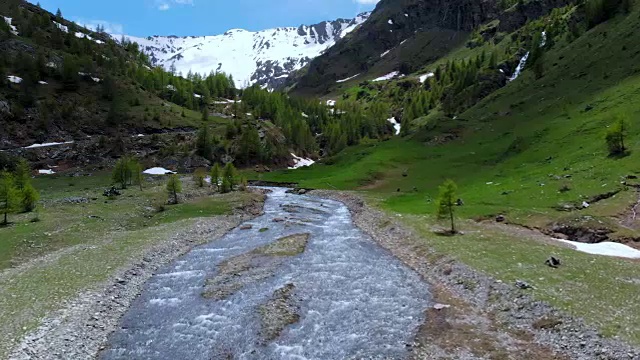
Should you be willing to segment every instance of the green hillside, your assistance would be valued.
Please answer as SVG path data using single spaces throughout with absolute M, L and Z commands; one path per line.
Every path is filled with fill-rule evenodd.
M 577 217 L 588 214 L 607 216 L 622 216 L 636 200 L 634 188 L 620 184 L 626 180 L 631 186 L 638 171 L 636 158 L 640 149 L 640 128 L 635 120 L 640 116 L 640 109 L 635 105 L 640 97 L 640 44 L 636 41 L 640 34 L 640 12 L 637 8 L 629 15 L 621 15 L 584 33 L 572 42 L 558 42 L 544 54 L 544 76 L 538 79 L 530 68 L 518 78 L 454 118 L 443 116 L 440 106 L 412 123 L 412 135 L 383 142 L 372 142 L 349 149 L 309 169 L 264 175 L 265 179 L 300 182 L 300 186 L 347 189 L 363 189 L 383 196 L 383 206 L 401 213 L 432 213 L 438 185 L 449 177 L 459 184 L 460 197 L 466 204 L 459 209 L 464 216 L 477 217 L 505 214 L 514 222 L 543 227 L 554 220 Z M 604 134 L 619 116 L 626 118 L 630 124 L 627 142 L 630 156 L 609 157 Z M 598 195 L 623 189 L 616 197 L 581 211 L 560 211 L 555 209 L 577 207 Z M 395 101 L 388 95 L 405 80 L 396 80 L 383 85 L 368 101 Z M 454 51 L 443 61 L 455 59 L 459 56 L 471 58 L 483 48 Z M 612 221 L 611 227 L 618 231 L 620 236 L 636 238 L 635 230 L 624 228 Z M 424 69 L 433 69 L 435 64 L 427 65 Z M 393 106 L 402 106 L 401 99 Z

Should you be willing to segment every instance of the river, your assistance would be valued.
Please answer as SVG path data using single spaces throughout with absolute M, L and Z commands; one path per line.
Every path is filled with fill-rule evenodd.
M 409 353 L 406 344 L 411 342 L 419 325 L 424 321 L 424 310 L 432 303 L 428 287 L 419 277 L 355 226 L 348 210 L 342 203 L 312 196 L 288 194 L 282 188 L 274 188 L 267 198 L 263 215 L 246 223 L 251 229 L 236 228 L 220 239 L 194 249 L 153 276 L 121 321 L 119 329 L 111 335 L 108 348 L 100 354 L 102 359 L 334 359 L 357 358 L 405 358 Z M 206 281 L 216 276 L 225 262 L 256 251 L 292 234 L 309 234 L 303 251 L 269 263 L 271 268 L 254 274 L 260 281 L 247 281 L 226 298 L 214 299 L 203 296 Z M 295 285 L 294 296 L 299 317 L 287 326 L 274 338 L 267 341 L 262 337 L 259 307 L 269 301 L 276 291 L 289 284 Z M 268 260 L 254 258 L 251 266 L 262 266 Z M 243 276 L 240 272 L 231 275 Z

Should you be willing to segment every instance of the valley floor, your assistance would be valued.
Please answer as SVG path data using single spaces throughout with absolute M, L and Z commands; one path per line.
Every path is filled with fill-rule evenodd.
M 400 214 L 376 210 L 379 201 L 370 194 L 316 190 L 312 194 L 341 201 L 348 207 L 355 225 L 431 285 L 431 304 L 424 314 L 425 322 L 418 328 L 413 342 L 406 345 L 412 359 L 639 359 L 640 355 L 639 309 L 636 300 L 639 281 L 638 261 L 584 254 L 562 245 L 533 230 L 486 222 L 462 221 L 460 226 L 465 234 L 453 237 L 438 235 L 438 223 L 428 216 Z M 181 209 L 169 209 L 167 214 L 154 215 L 145 220 L 128 214 L 129 229 L 101 229 L 100 236 L 90 237 L 85 233 L 85 240 L 42 254 L 31 254 L 32 258 L 1 272 L 0 314 L 2 331 L 11 340 L 0 345 L 0 356 L 22 359 L 55 358 L 92 358 L 106 347 L 109 334 L 120 326 L 121 318 L 142 290 L 142 286 L 159 268 L 198 245 L 219 237 L 242 222 L 259 214 L 259 195 L 239 193 L 217 200 L 229 205 L 217 210 L 201 203 L 203 195 L 194 190 Z M 60 231 L 82 231 L 82 220 L 93 211 L 84 209 L 82 216 L 60 225 Z M 543 263 L 551 254 L 563 260 L 559 268 L 550 268 Z M 120 200 L 121 210 L 129 210 L 129 201 L 140 201 L 140 195 L 135 192 L 133 198 Z M 163 188 L 156 184 L 144 192 L 157 194 Z M 532 288 L 522 289 L 515 286 L 517 280 L 527 283 Z M 44 201 L 53 201 L 70 190 L 65 190 Z M 227 215 L 233 207 L 244 209 L 231 216 Z M 130 224 L 144 221 L 149 226 L 139 227 Z M 13 233 L 14 240 L 26 234 Z M 108 211 L 101 215 L 109 219 Z

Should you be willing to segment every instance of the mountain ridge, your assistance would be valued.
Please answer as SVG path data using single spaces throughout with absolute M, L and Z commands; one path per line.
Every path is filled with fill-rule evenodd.
M 274 89 L 282 85 L 291 73 L 307 65 L 313 58 L 317 57 L 368 19 L 372 12 L 364 12 L 351 19 L 340 18 L 311 25 L 301 25 L 297 27 L 281 27 L 256 31 L 240 29 L 230 29 L 222 34 L 203 36 L 151 36 L 144 38 L 124 35 L 125 39 L 139 44 L 141 50 L 148 55 L 153 65 L 161 66 L 168 70 L 173 70 L 186 76 L 188 72 L 208 75 L 211 71 L 230 73 L 239 87 L 245 87 L 256 84 L 264 88 Z M 123 35 L 111 35 L 117 39 Z

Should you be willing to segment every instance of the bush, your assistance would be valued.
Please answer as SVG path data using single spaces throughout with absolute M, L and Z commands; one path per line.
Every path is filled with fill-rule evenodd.
M 197 186 L 201 188 L 205 187 L 205 181 L 206 173 L 205 169 L 199 168 L 197 169 L 196 169 L 193 175 L 193 179 L 196 185 Z

